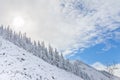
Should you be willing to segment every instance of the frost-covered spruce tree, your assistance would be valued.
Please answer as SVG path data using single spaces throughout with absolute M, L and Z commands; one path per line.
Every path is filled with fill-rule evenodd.
M 79 73 L 79 69 L 80 69 L 76 60 L 73 65 L 74 65 L 72 71 L 74 73 L 78 75 L 79 75 L 80 71 Z
M 49 55 L 49 60 L 51 64 L 53 64 L 53 60 L 54 52 L 52 47 L 51 46 L 50 44 L 48 49 Z
M 40 41 L 38 41 L 37 46 L 38 44 L 37 50 L 37 54 L 36 55 L 41 58 L 42 58 L 42 47 Z M 43 43 L 44 45 L 44 42 Z
M 40 53 L 42 54 L 41 57 L 44 61 L 45 59 L 45 51 L 46 53 L 45 49 L 46 50 L 44 41 L 42 41 L 41 44 L 41 49 Z
M 3 26 L 1 26 L 0 29 L 0 34 L 2 37 L 3 31 Z
M 60 68 L 64 69 L 65 61 L 65 60 L 62 53 L 61 53 L 60 57 L 59 68 Z
M 60 65 L 60 57 L 58 52 L 56 48 L 54 53 L 54 57 L 53 61 L 54 59 L 54 63 L 58 68 Z

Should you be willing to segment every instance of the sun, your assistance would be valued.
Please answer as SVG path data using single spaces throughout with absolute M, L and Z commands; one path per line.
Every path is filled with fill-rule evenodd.
M 13 26 L 18 27 L 23 27 L 24 25 L 24 19 L 22 17 L 18 16 L 14 18 L 13 21 Z

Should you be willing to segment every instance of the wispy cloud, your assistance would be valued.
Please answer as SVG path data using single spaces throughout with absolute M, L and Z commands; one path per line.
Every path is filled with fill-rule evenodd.
M 25 23 L 24 27 L 20 28 L 16 28 L 14 27 L 17 31 L 20 30 L 27 33 L 32 39 L 39 40 L 43 40 L 48 43 L 50 43 L 55 47 L 56 47 L 65 54 L 73 53 L 74 52 L 78 50 L 78 49 L 83 50 L 86 48 L 93 46 L 97 44 L 105 42 L 108 39 L 110 39 L 114 37 L 118 31 L 116 29 L 120 28 L 120 2 L 119 0 L 93 0 L 51 0 L 53 1 L 47 0 L 18 0 L 5 0 L 0 0 L 0 5 L 1 5 L 0 9 L 1 11 L 0 20 L 1 24 L 10 25 L 11 25 L 13 18 L 17 16 L 21 16 L 25 19 Z
M 78 32 L 76 44 L 78 49 L 84 48 L 83 49 L 87 48 L 91 46 L 93 46 L 100 43 L 106 43 L 106 41 L 110 39 L 114 39 L 115 33 L 118 32 L 120 32 L 116 30 L 120 28 L 120 21 L 119 10 L 120 12 L 119 6 L 120 8 L 119 0 L 112 1 L 108 0 L 104 1 L 104 0 L 99 1 L 97 0 L 90 0 L 92 1 L 86 0 L 72 0 L 66 1 L 68 0 L 63 0 L 62 6 L 64 4 L 63 8 L 63 12 L 66 20 L 67 19 L 71 19 L 71 24 L 72 23 L 78 24 L 79 25 L 74 27 L 78 27 L 78 31 L 76 31 L 76 33 Z M 110 44 L 105 46 L 107 47 L 105 48 L 103 49 L 106 50 L 107 50 L 111 48 L 111 46 Z M 74 43 L 73 45 L 75 45 Z

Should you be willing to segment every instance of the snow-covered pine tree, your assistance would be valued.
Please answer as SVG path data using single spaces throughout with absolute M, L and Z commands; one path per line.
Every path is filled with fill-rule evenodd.
M 60 57 L 58 52 L 56 48 L 55 47 L 54 58 L 54 63 L 58 68 L 60 64 Z
M 59 68 L 60 68 L 64 69 L 65 61 L 65 60 L 62 53 L 61 53 L 60 57 Z
M 49 60 L 52 65 L 53 65 L 53 62 L 54 58 L 53 60 L 54 53 L 53 49 L 50 44 L 48 49 L 49 55 Z

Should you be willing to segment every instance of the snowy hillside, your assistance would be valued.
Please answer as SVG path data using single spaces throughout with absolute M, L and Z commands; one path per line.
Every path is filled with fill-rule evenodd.
M 18 47 L 13 44 L 12 43 L 5 40 L 0 37 L 0 80 L 84 80 L 82 79 L 81 78 L 76 76 L 71 73 L 65 71 L 49 64 L 45 62 L 39 58 L 35 56 L 33 56 L 33 55 Z
M 104 65 L 100 63 L 96 63 L 92 65 L 94 68 L 100 71 L 105 72 L 103 71 L 109 72 L 108 69 L 112 69 L 112 74 L 114 74 L 116 76 L 120 77 L 120 64 L 113 65 L 108 67 L 108 68 Z
M 116 77 L 108 75 L 105 73 L 98 71 L 91 67 L 87 65 L 82 62 L 78 61 L 71 62 L 67 59 L 64 59 L 64 57 L 58 53 L 57 49 L 53 50 L 53 49 L 50 45 L 49 48 L 46 48 L 43 42 L 42 43 L 38 42 L 38 44 L 36 41 L 32 42 L 30 38 L 26 37 L 26 34 L 22 35 L 21 33 L 18 34 L 13 31 L 8 27 L 6 28 L 0 27 L 0 66 L 0 80 L 112 80 L 120 80 Z M 76 76 L 77 75 L 79 76 Z
M 80 61 L 75 62 L 79 64 L 79 68 L 81 71 L 82 72 L 89 74 L 87 75 L 91 77 L 89 78 L 92 80 L 97 80 L 95 79 L 100 80 L 112 80 L 110 79 L 115 80 L 120 80 L 120 79 L 111 75 L 108 76 L 99 71 L 88 65 Z
M 120 76 L 120 64 L 116 65 L 116 67 L 118 69 L 114 70 L 114 75 L 118 76 L 119 78 Z

